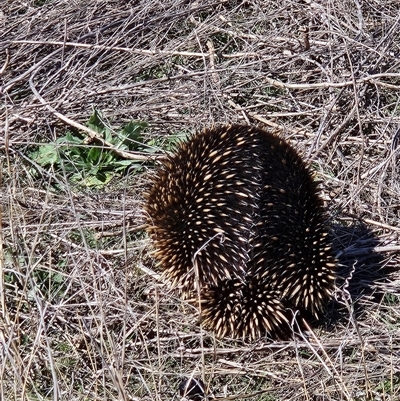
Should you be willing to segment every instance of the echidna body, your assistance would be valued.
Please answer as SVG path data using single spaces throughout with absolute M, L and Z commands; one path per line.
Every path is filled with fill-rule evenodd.
M 155 255 L 163 269 L 165 278 L 187 295 L 199 292 L 202 298 L 203 324 L 221 336 L 257 338 L 266 334 L 281 336 L 285 333 L 293 310 L 305 310 L 317 315 L 332 292 L 334 281 L 335 260 L 331 251 L 322 203 L 318 195 L 317 186 L 301 158 L 289 144 L 279 137 L 255 127 L 234 125 L 209 129 L 195 135 L 168 157 L 156 174 L 148 194 L 145 208 L 149 219 L 148 231 L 156 249 Z

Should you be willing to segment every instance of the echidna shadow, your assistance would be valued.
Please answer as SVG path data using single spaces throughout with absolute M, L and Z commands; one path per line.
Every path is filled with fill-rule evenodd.
M 362 298 L 367 296 L 370 302 L 380 303 L 385 293 L 381 291 L 377 290 L 377 283 L 384 283 L 389 281 L 391 276 L 395 271 L 400 272 L 400 267 L 397 263 L 392 263 L 385 254 L 373 252 L 379 244 L 379 240 L 369 228 L 360 221 L 355 221 L 351 224 L 346 226 L 336 224 L 332 226 L 333 240 L 333 249 L 338 261 L 336 285 L 339 289 L 340 298 L 347 297 L 347 302 L 341 302 L 344 300 L 331 300 L 330 305 L 327 309 L 329 312 L 325 317 L 325 323 L 329 326 L 335 325 L 342 320 L 348 320 L 349 316 L 348 306 L 351 305 L 354 311 L 356 317 L 362 314 L 364 309 L 362 301 Z
M 332 294 L 335 280 L 336 260 L 333 255 L 327 218 L 316 182 L 296 150 L 283 139 L 267 131 L 251 126 L 231 125 L 208 129 L 198 133 L 179 145 L 173 154 L 168 156 L 154 175 L 146 197 L 145 211 L 148 217 L 148 232 L 155 246 L 154 255 L 163 271 L 164 278 L 185 297 L 189 298 L 200 294 L 203 326 L 212 331 L 219 337 L 248 338 L 252 340 L 265 336 L 285 338 L 289 335 L 294 313 L 319 317 Z

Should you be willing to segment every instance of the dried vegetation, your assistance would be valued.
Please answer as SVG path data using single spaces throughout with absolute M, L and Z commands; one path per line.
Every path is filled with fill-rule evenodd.
M 398 400 L 400 396 L 400 283 L 399 271 L 400 169 L 400 24 L 398 0 L 349 1 L 301 0 L 208 1 L 168 0 L 125 1 L 3 0 L 0 15 L 0 71 L 1 245 L 0 397 L 4 400 L 178 400 L 177 389 L 182 375 L 202 377 L 214 396 L 260 400 Z M 326 319 L 315 327 L 315 335 L 301 336 L 290 342 L 260 341 L 252 344 L 216 338 L 200 329 L 197 312 L 161 284 L 150 272 L 157 271 L 149 255 L 150 246 L 143 232 L 140 203 L 147 176 L 155 162 L 148 152 L 128 151 L 120 156 L 140 162 L 140 169 L 130 169 L 100 190 L 83 188 L 70 182 L 66 169 L 38 165 L 31 152 L 71 131 L 83 135 L 86 147 L 111 145 L 85 125 L 95 105 L 115 128 L 135 119 L 150 123 L 143 140 L 156 154 L 169 147 L 172 134 L 189 133 L 201 127 L 228 122 L 240 122 L 269 127 L 290 140 L 317 171 L 334 229 L 335 244 L 341 265 L 335 301 L 328 307 Z

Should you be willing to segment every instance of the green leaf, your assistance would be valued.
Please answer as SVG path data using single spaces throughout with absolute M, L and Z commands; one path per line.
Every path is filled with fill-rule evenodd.
M 104 164 L 106 168 L 108 167 L 112 167 L 112 164 L 116 161 L 116 157 L 114 153 L 112 151 L 108 150 L 103 152 L 103 158 L 102 163 Z
M 141 134 L 144 129 L 148 127 L 147 123 L 143 121 L 131 121 L 125 126 L 121 132 L 120 136 L 121 140 L 121 144 L 123 144 L 127 146 L 129 150 L 133 150 L 137 149 L 138 145 L 143 142 L 143 138 Z
M 38 164 L 42 166 L 51 165 L 56 164 L 59 159 L 59 155 L 57 149 L 57 147 L 53 144 L 47 144 L 39 147 L 38 151 L 33 155 L 34 159 Z
M 110 182 L 113 177 L 113 173 L 109 173 L 107 174 L 102 174 L 92 175 L 85 177 L 81 180 L 78 182 L 82 185 L 88 187 L 96 187 L 101 188 L 108 184 L 109 180 Z
M 87 154 L 86 161 L 93 165 L 97 165 L 100 161 L 102 154 L 103 150 L 100 148 L 96 146 L 92 147 L 91 147 Z
M 56 143 L 65 143 L 78 144 L 82 144 L 83 142 L 83 140 L 69 132 L 67 132 L 65 136 L 60 138 L 56 140 Z
M 63 275 L 59 274 L 60 273 L 55 273 L 52 277 L 52 281 L 56 283 L 62 283 L 64 282 L 64 278 Z
M 112 131 L 107 127 L 105 127 L 104 132 L 104 138 L 108 143 L 115 144 L 113 143 L 114 139 L 112 135 Z
M 92 114 L 87 124 L 89 128 L 90 128 L 96 132 L 101 133 L 103 133 L 104 129 L 106 128 L 101 118 L 101 116 L 97 109 L 94 109 Z
M 140 164 L 132 160 L 118 160 L 120 161 L 115 161 L 113 164 L 113 169 L 115 172 L 124 171 L 127 167 L 132 166 L 140 166 Z
M 130 165 L 134 163 L 134 161 L 132 160 L 118 160 L 120 161 L 116 161 L 115 160 L 114 165 L 119 166 L 125 166 L 125 167 Z

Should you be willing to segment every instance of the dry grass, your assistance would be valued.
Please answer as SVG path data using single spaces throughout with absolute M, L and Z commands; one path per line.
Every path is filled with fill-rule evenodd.
M 400 178 L 400 72 L 400 25 L 398 0 L 340 1 L 285 0 L 225 1 L 150 0 L 139 2 L 80 0 L 3 0 L 0 13 L 1 145 L 1 321 L 0 388 L 1 400 L 176 400 L 178 384 L 184 374 L 203 377 L 214 396 L 269 400 L 400 400 L 400 295 L 399 258 Z M 271 127 L 290 140 L 313 166 L 323 184 L 324 196 L 331 216 L 341 265 L 336 300 L 328 309 L 326 318 L 315 330 L 315 335 L 288 342 L 260 341 L 254 344 L 215 339 L 199 327 L 197 312 L 144 271 L 154 270 L 147 238 L 143 233 L 140 201 L 147 174 L 132 171 L 101 190 L 84 190 L 70 183 L 63 171 L 37 166 L 30 155 L 38 144 L 49 142 L 71 130 L 82 129 L 95 104 L 116 127 L 136 118 L 150 123 L 145 139 L 168 143 L 168 134 L 187 132 L 215 123 L 242 122 Z M 92 133 L 86 128 L 87 146 L 93 146 Z M 143 159 L 144 154 L 131 152 L 127 157 Z

